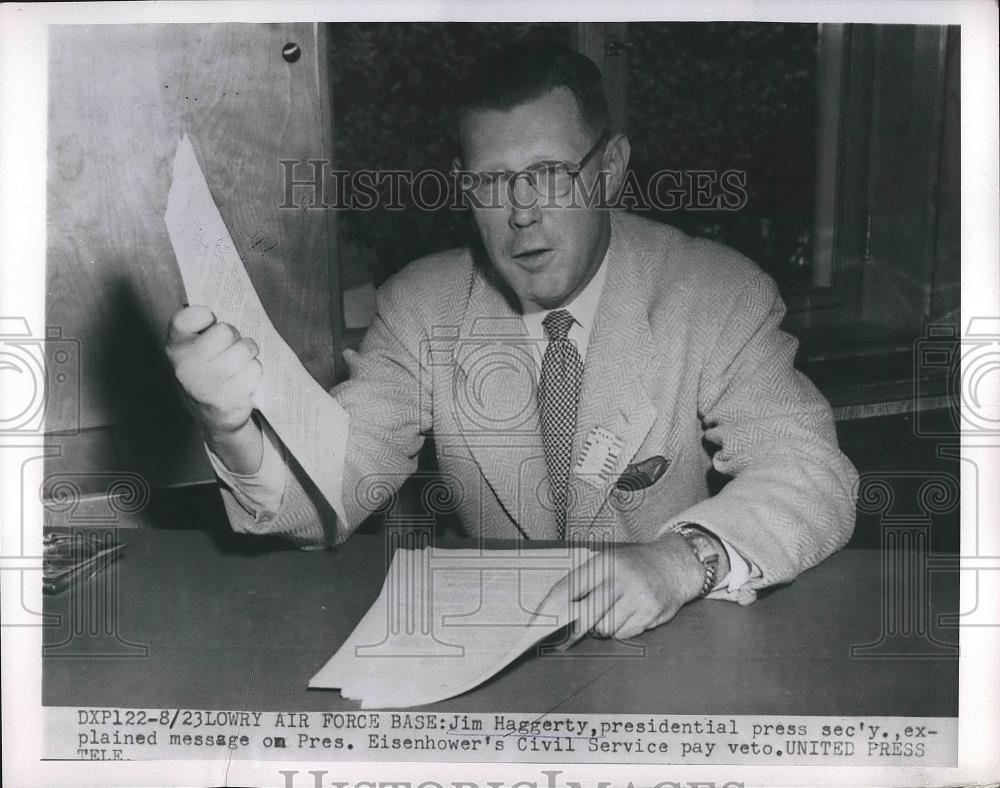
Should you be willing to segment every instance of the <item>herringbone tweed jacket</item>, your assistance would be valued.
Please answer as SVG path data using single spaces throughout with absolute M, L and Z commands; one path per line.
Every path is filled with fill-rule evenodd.
M 757 588 L 788 581 L 845 545 L 854 527 L 856 470 L 838 448 L 830 406 L 812 383 L 792 366 L 797 341 L 779 329 L 785 308 L 770 277 L 734 250 L 637 216 L 615 212 L 607 258 L 608 271 L 586 354 L 573 456 L 576 463 L 593 428 L 605 428 L 621 443 L 608 474 L 570 474 L 567 526 L 575 534 L 590 532 L 613 541 L 649 542 L 682 522 L 698 523 L 723 538 L 760 568 L 762 577 L 752 580 L 739 601 L 751 601 Z M 411 263 L 378 291 L 376 319 L 357 354 L 347 353 L 350 378 L 330 392 L 352 416 L 343 488 L 349 523 L 338 523 L 330 541 L 342 541 L 372 511 L 383 504 L 414 471 L 425 434 L 433 433 L 442 482 L 428 494 L 428 503 L 457 513 L 469 534 L 501 538 L 555 539 L 555 516 L 546 501 L 548 480 L 536 404 L 536 365 L 523 321 L 469 249 L 438 253 Z M 297 469 L 287 474 L 281 508 L 274 518 L 258 523 L 224 490 L 232 526 L 240 531 L 283 534 L 302 544 L 324 542 L 315 495 Z M 628 491 L 613 485 L 629 464 L 659 455 L 669 461 L 666 472 L 648 488 Z

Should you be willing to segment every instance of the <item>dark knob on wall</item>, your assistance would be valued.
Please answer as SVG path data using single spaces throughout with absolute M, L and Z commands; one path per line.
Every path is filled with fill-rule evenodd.
M 290 42 L 284 45 L 282 49 L 282 57 L 289 63 L 294 63 L 301 57 L 301 49 L 298 44 Z

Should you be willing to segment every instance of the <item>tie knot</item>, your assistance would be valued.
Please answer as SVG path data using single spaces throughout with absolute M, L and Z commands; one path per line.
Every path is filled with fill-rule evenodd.
M 565 340 L 570 329 L 574 322 L 574 319 L 570 312 L 564 309 L 551 311 L 543 320 L 543 326 L 551 341 L 560 341 Z

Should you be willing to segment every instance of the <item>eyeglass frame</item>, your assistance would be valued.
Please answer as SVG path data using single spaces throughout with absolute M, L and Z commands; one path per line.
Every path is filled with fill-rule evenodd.
M 467 173 L 476 176 L 481 182 L 485 181 L 487 176 L 495 175 L 507 177 L 507 193 L 512 194 L 518 181 L 522 176 L 526 176 L 533 191 L 540 197 L 549 197 L 538 190 L 537 175 L 546 170 L 551 170 L 560 165 L 565 166 L 568 174 L 574 181 L 595 155 L 610 139 L 609 129 L 605 128 L 590 149 L 579 161 L 575 163 L 564 160 L 543 160 L 516 171 L 512 170 L 473 171 L 462 170 L 460 159 L 455 158 L 453 162 L 453 169 L 456 174 Z M 556 196 L 561 197 L 572 192 L 572 187 L 564 193 Z

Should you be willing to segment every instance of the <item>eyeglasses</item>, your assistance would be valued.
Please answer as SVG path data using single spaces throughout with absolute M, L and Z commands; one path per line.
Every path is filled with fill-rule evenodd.
M 505 183 L 509 194 L 513 192 L 519 179 L 524 178 L 540 197 L 562 197 L 569 194 L 575 180 L 593 157 L 602 150 L 609 137 L 608 131 L 604 130 L 590 150 L 576 163 L 564 161 L 542 161 L 518 171 L 502 170 L 483 172 L 463 171 L 457 158 L 454 163 L 455 172 L 467 178 L 471 192 L 483 203 L 498 196 L 500 187 Z

